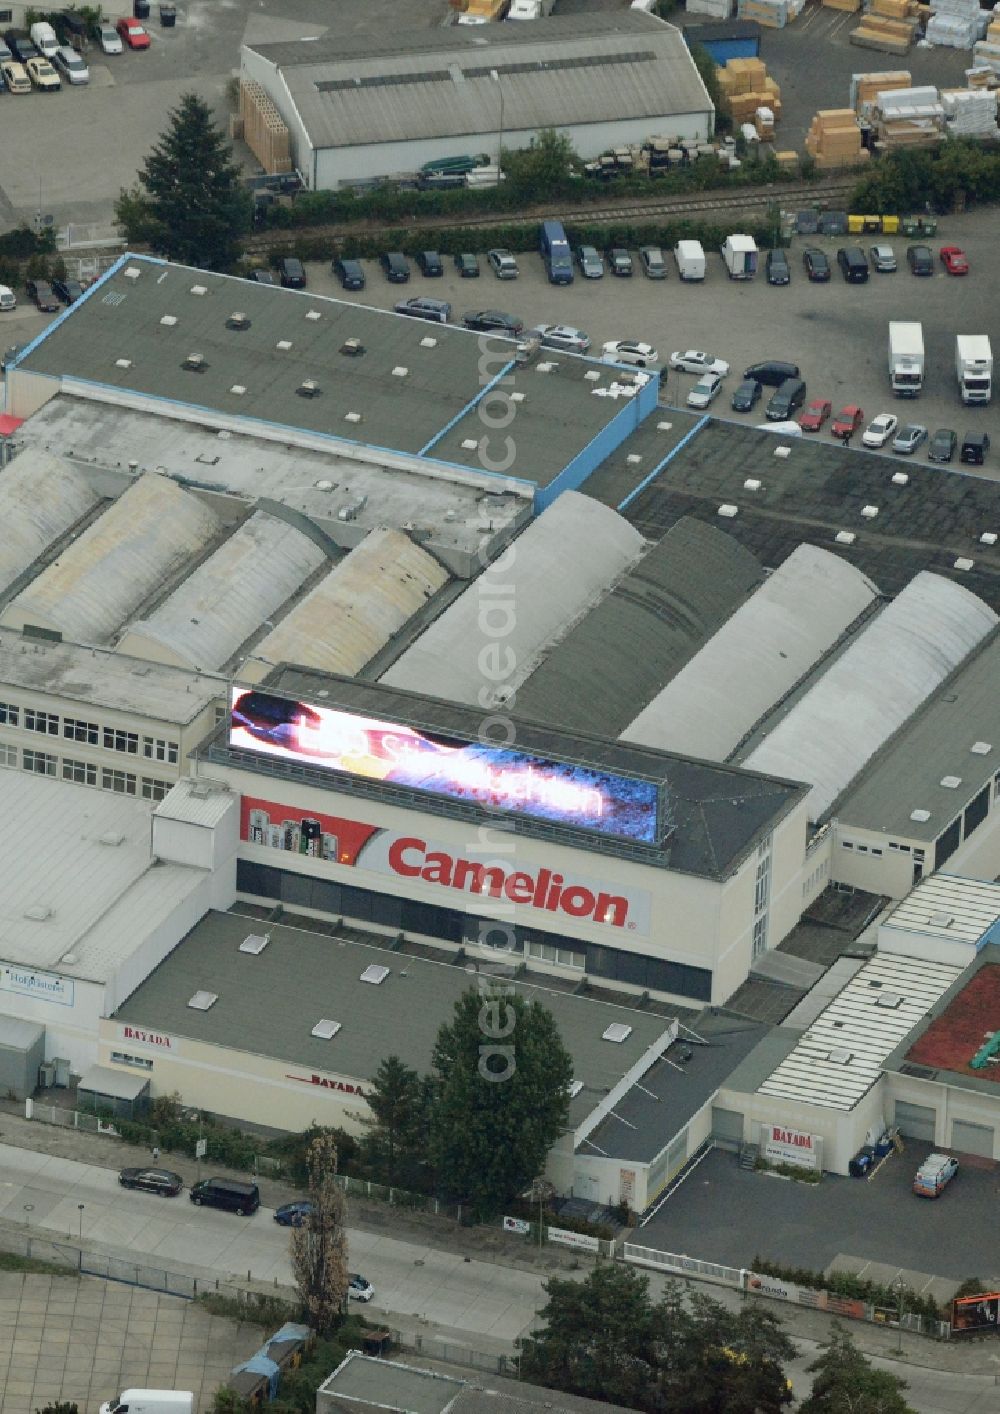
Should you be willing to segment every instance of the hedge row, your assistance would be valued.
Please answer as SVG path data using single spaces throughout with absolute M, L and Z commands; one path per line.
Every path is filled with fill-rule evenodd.
M 861 1278 L 848 1273 L 833 1273 L 828 1276 L 821 1272 L 789 1266 L 756 1255 L 751 1264 L 752 1271 L 812 1289 L 828 1291 L 836 1295 L 867 1302 L 882 1307 L 894 1309 L 899 1307 L 900 1292 L 895 1288 Z M 903 1311 L 936 1320 L 941 1318 L 937 1304 L 929 1297 L 923 1296 L 907 1287 L 902 1291 Z

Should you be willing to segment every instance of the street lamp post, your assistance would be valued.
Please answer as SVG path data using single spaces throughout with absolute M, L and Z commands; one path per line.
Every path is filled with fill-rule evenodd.
M 85 1205 L 84 1203 L 80 1203 L 76 1206 L 78 1207 L 79 1227 L 78 1229 L 79 1233 L 79 1240 L 82 1245 L 82 1224 Z
M 896 1291 L 898 1300 L 897 1348 L 897 1353 L 901 1352 L 902 1346 L 902 1324 L 904 1308 L 903 1300 L 905 1289 L 905 1284 L 900 1274 L 893 1283 L 893 1287 Z
M 543 1244 L 544 1218 L 544 1205 L 555 1191 L 554 1186 L 550 1181 L 543 1177 L 538 1177 L 532 1183 L 529 1196 L 531 1200 L 539 1202 L 538 1243 L 540 1250 Z
M 34 1205 L 30 1203 L 26 1203 L 22 1206 L 26 1215 L 26 1224 L 30 1230 L 30 1216 L 34 1209 Z

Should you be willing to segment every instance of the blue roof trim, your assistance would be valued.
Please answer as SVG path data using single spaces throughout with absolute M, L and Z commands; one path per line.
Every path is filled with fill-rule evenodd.
M 706 413 L 696 424 L 657 465 L 625 498 L 616 508 L 621 514 L 628 506 L 661 472 L 669 463 L 704 427 L 711 419 Z

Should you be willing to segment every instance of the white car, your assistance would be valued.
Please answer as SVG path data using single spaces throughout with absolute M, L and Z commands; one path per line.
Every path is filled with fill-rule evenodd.
M 119 55 L 124 53 L 123 43 L 114 26 L 103 21 L 96 29 L 96 36 L 102 52 L 109 55 Z
M 538 325 L 528 332 L 538 336 L 543 347 L 558 350 L 582 354 L 590 348 L 591 342 L 590 337 L 583 331 L 572 326 L 560 325 Z
M 374 1286 L 363 1276 L 356 1273 L 349 1274 L 348 1294 L 349 1298 L 369 1303 L 374 1295 Z
M 899 425 L 899 420 L 895 415 L 886 413 L 879 413 L 868 426 L 862 436 L 862 445 L 871 448 L 881 448 L 894 436 Z
M 659 357 L 657 351 L 646 342 L 625 340 L 605 343 L 602 348 L 602 362 L 625 364 L 641 368 L 648 368 L 658 363 Z
M 16 306 L 16 297 L 12 289 L 4 285 L 0 284 L 0 311 L 5 311 L 13 310 Z
M 720 392 L 722 381 L 721 375 L 713 371 L 702 376 L 689 393 L 686 400 L 687 405 L 694 408 L 706 408 Z
M 669 365 L 671 369 L 697 374 L 712 373 L 725 377 L 731 369 L 729 363 L 723 360 L 714 358 L 710 355 L 699 351 L 689 350 L 671 353 Z

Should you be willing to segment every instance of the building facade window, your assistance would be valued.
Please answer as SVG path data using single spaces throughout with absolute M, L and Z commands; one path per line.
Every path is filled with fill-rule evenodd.
M 101 788 L 112 792 L 135 796 L 137 791 L 137 779 L 135 775 L 121 770 L 107 768 L 103 768 L 101 774 Z
M 28 772 L 56 777 L 58 761 L 55 756 L 44 752 L 25 749 L 22 755 L 22 768 Z
M 141 794 L 143 799 L 157 801 L 163 800 L 171 788 L 171 783 L 151 778 L 143 777 L 141 781 Z
M 130 754 L 138 754 L 138 748 L 139 738 L 137 733 L 128 732 L 124 730 L 105 727 L 103 731 L 103 742 L 104 748 Z
M 535 940 L 528 940 L 525 945 L 525 952 L 526 956 L 545 962 L 573 968 L 584 971 L 586 964 L 586 954 Z
M 142 1057 L 119 1051 L 111 1051 L 111 1062 L 144 1070 L 151 1071 L 154 1063 L 152 1059 L 146 1057 Z
M 18 747 L 0 742 L 0 767 L 16 768 L 18 763 Z
M 48 735 L 58 735 L 59 727 L 59 715 L 31 709 L 25 709 L 24 716 L 24 725 L 25 729 Z
M 62 776 L 63 780 L 69 781 L 90 786 L 97 786 L 97 767 L 92 763 L 62 758 Z
M 0 702 L 0 725 L 6 725 L 16 727 L 19 725 L 19 709 L 16 705 Z
M 80 719 L 63 718 L 63 735 L 65 739 L 96 746 L 100 745 L 100 732 L 98 724 Z
M 145 758 L 171 764 L 176 764 L 178 760 L 178 747 L 177 743 L 149 737 L 142 737 L 142 753 Z

